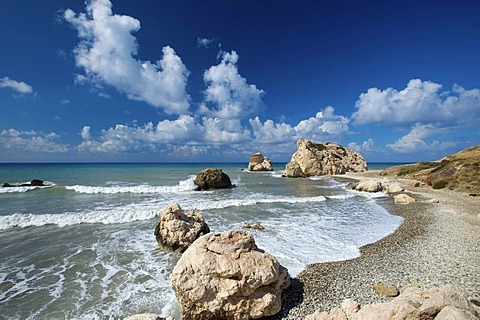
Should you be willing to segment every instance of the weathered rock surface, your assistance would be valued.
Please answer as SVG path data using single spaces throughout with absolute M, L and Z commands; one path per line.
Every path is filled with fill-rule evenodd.
M 233 187 L 229 176 L 219 169 L 213 168 L 209 168 L 199 172 L 196 177 L 194 183 L 198 188 L 198 190 L 221 189 Z
M 290 177 L 303 177 L 323 175 L 327 175 L 342 174 L 350 172 L 362 172 L 367 170 L 367 164 L 364 158 L 358 153 L 337 144 L 331 143 L 315 143 L 301 138 L 297 143 L 297 151 L 293 154 L 290 162 L 286 165 L 285 172 L 285 176 Z
M 210 232 L 210 230 L 204 219 L 203 215 L 199 212 L 195 210 L 187 213 L 185 213 L 177 203 L 164 208 L 156 215 L 161 219 L 155 229 L 155 236 L 160 246 L 168 250 L 182 252 L 186 250 L 197 238 Z
M 373 180 L 361 180 L 354 188 L 354 190 L 358 191 L 369 192 L 378 192 L 383 190 L 383 187 L 381 182 Z
M 376 293 L 377 292 L 380 296 L 389 297 L 395 297 L 399 295 L 399 292 L 397 288 L 395 287 L 383 284 L 375 284 L 372 286 Z
M 270 159 L 266 157 L 265 157 L 259 152 L 255 152 L 257 153 L 252 154 L 249 160 L 248 167 L 246 168 L 250 171 L 272 171 L 273 167 Z
M 434 320 L 470 320 L 479 319 L 474 306 L 463 296 L 451 286 L 447 285 L 442 287 L 429 289 L 411 287 L 406 289 L 401 295 L 388 302 L 368 305 L 355 309 L 355 302 L 346 299 L 340 308 L 335 308 L 327 312 L 315 312 L 314 314 L 307 316 L 306 320 L 329 320 L 333 319 L 352 320 L 375 320 L 379 319 L 386 320 L 413 319 Z
M 406 194 L 399 194 L 394 196 L 394 203 L 399 204 L 408 204 L 412 203 L 416 201 L 416 199 Z
M 281 293 L 289 284 L 288 271 L 272 256 L 257 247 L 252 235 L 244 231 L 234 230 L 221 233 L 211 233 L 197 239 L 183 254 L 171 274 L 171 284 L 175 292 L 180 305 L 183 319 L 245 319 L 258 318 L 275 314 L 281 310 Z

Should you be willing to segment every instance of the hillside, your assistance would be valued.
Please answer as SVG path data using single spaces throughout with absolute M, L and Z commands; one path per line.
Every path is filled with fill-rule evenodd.
M 415 164 L 395 166 L 383 170 L 379 175 L 388 176 L 396 176 L 415 180 L 422 181 L 436 189 L 448 188 L 448 189 L 477 195 L 480 194 L 480 145 L 478 145 L 448 156 L 433 162 L 422 162 Z

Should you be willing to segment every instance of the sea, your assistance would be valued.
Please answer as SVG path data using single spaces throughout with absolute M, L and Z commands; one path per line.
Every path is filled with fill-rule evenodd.
M 248 172 L 245 163 L 64 163 L 15 164 L 0 163 L 0 181 L 18 185 L 36 179 L 45 180 L 46 187 L 0 188 L 0 319 L 116 319 L 135 314 L 147 312 L 180 318 L 177 300 L 169 284 L 169 276 L 181 254 L 164 251 L 157 244 L 153 231 L 158 222 L 157 213 L 166 206 L 177 203 L 185 210 L 201 210 L 212 232 L 217 232 L 242 228 L 244 223 L 261 223 L 266 230 L 248 230 L 254 237 L 258 247 L 274 255 L 293 277 L 298 275 L 308 264 L 349 259 L 359 256 L 359 247 L 377 241 L 394 231 L 402 222 L 402 218 L 391 214 L 378 202 L 386 198 L 384 193 L 362 193 L 348 190 L 345 182 L 335 180 L 327 176 L 294 179 L 281 177 L 285 164 L 274 163 L 274 172 Z M 194 178 L 199 171 L 210 167 L 219 168 L 229 175 L 235 187 L 227 190 L 195 191 Z M 370 169 L 382 169 L 390 164 L 369 164 Z

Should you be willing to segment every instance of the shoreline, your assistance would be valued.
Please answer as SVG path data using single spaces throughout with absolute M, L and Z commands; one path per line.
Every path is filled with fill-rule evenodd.
M 411 180 L 379 176 L 380 169 L 358 173 L 332 176 L 337 180 L 346 181 L 358 181 L 365 178 L 383 182 L 387 181 L 399 183 L 406 190 L 403 192 L 412 196 L 418 201 L 407 205 L 393 204 L 393 198 L 378 199 L 377 203 L 385 207 L 390 213 L 404 218 L 404 222 L 392 233 L 374 243 L 368 244 L 360 248 L 361 255 L 354 259 L 308 265 L 297 277 L 292 279 L 292 284 L 284 293 L 282 300 L 282 309 L 279 314 L 265 319 L 301 319 L 317 311 L 325 311 L 339 306 L 344 299 L 350 298 L 362 305 L 392 300 L 380 296 L 372 289 L 373 285 L 379 283 L 396 287 L 401 291 L 412 284 L 427 288 L 450 284 L 456 288 L 470 300 L 480 301 L 480 240 L 480 198 L 448 190 L 435 190 L 428 187 L 413 187 L 415 181 Z M 429 203 L 425 201 L 435 198 L 440 203 Z

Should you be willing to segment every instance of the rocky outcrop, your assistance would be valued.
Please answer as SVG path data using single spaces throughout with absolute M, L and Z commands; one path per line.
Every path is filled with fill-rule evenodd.
M 249 160 L 248 167 L 246 168 L 250 171 L 272 171 L 273 167 L 270 159 L 266 157 L 265 157 L 259 152 L 255 152 L 257 153 L 252 154 Z
M 273 256 L 259 249 L 256 245 L 252 235 L 244 231 L 233 230 L 220 233 L 211 233 L 197 239 L 183 254 L 173 270 L 171 276 L 171 283 L 180 305 L 183 319 L 252 319 L 275 314 L 281 310 L 281 293 L 289 285 L 288 272 Z
M 286 165 L 285 172 L 285 176 L 290 177 L 303 177 L 323 175 L 327 175 L 342 174 L 350 172 L 362 172 L 367 170 L 367 164 L 364 158 L 358 153 L 348 149 L 340 145 L 332 143 L 315 143 L 301 138 L 297 143 L 297 151 L 293 154 L 290 162 Z
M 233 187 L 229 176 L 219 169 L 213 168 L 209 168 L 199 172 L 196 176 L 194 183 L 197 187 L 197 190 L 222 189 Z
M 165 249 L 178 252 L 184 252 L 197 238 L 210 232 L 210 230 L 204 219 L 203 215 L 197 211 L 193 211 L 185 213 L 177 203 L 164 208 L 156 215 L 161 219 L 155 229 L 155 234 L 158 244 Z
M 389 302 L 372 304 L 361 307 L 352 300 L 345 300 L 342 304 L 340 308 L 335 308 L 327 312 L 317 312 L 306 317 L 306 320 L 329 320 L 333 319 L 344 320 L 359 320 L 382 319 L 386 320 L 409 319 L 442 319 L 471 320 L 478 319 L 479 315 L 474 306 L 464 297 L 451 286 L 447 285 L 442 287 L 429 289 L 411 287 L 406 289 L 401 295 L 393 299 Z
M 3 183 L 2 187 L 24 187 L 41 186 L 45 186 L 44 181 L 38 179 L 34 179 L 29 183 L 21 184 L 17 185 L 13 185 L 9 183 Z

